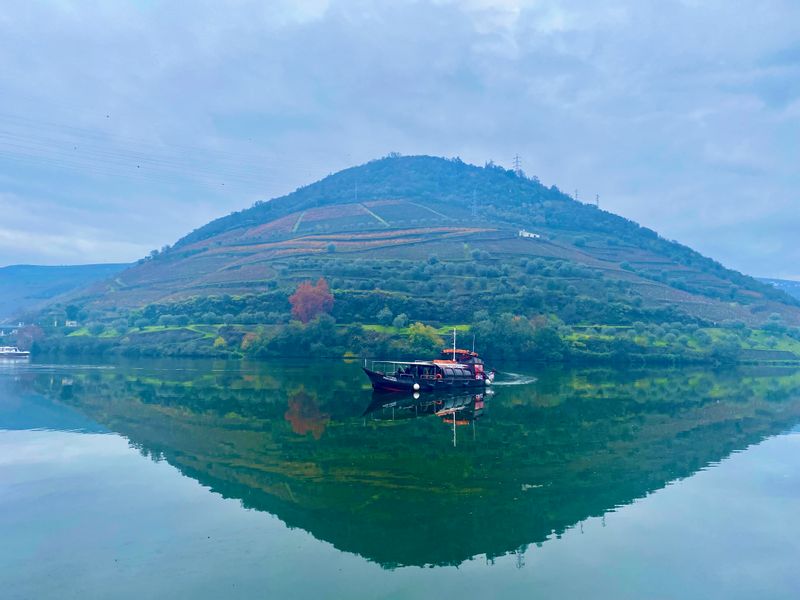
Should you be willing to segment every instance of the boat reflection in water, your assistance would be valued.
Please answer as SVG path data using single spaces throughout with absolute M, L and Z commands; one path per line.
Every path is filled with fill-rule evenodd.
M 479 393 L 468 393 L 445 395 L 423 395 L 416 393 L 407 397 L 390 397 L 382 393 L 374 392 L 372 399 L 364 414 L 375 420 L 397 420 L 435 416 L 441 419 L 442 423 L 452 425 L 453 437 L 453 445 L 457 446 L 457 426 L 471 426 L 473 441 L 476 436 L 475 422 L 483 416 L 487 398 L 494 394 L 490 389 Z

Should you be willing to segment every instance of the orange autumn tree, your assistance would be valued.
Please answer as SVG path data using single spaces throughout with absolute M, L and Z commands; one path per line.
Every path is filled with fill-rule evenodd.
M 320 278 L 314 286 L 310 281 L 300 283 L 294 293 L 288 298 L 290 299 L 292 316 L 304 323 L 307 323 L 318 315 L 330 312 L 333 306 L 334 299 L 331 293 L 327 282 L 324 278 Z

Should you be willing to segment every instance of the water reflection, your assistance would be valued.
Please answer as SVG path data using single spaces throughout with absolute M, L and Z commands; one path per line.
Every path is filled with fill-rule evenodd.
M 168 462 L 221 495 L 239 500 L 244 506 L 276 515 L 291 527 L 299 527 L 343 550 L 387 566 L 458 564 L 475 555 L 494 557 L 524 550 L 585 521 L 630 502 L 800 422 L 800 377 L 796 372 L 754 369 L 731 372 L 686 371 L 630 372 L 598 370 L 544 372 L 530 385 L 498 388 L 493 396 L 375 398 L 364 386 L 356 365 L 286 363 L 232 370 L 213 365 L 168 366 L 59 373 L 30 372 L 10 383 L 18 397 L 37 391 L 59 405 L 125 437 L 145 455 Z
M 388 395 L 384 393 L 373 393 L 372 400 L 364 413 L 374 419 L 395 419 L 416 418 L 434 415 L 440 419 L 443 423 L 452 425 L 453 437 L 453 446 L 457 446 L 458 438 L 458 427 L 471 426 L 472 437 L 475 438 L 475 423 L 484 413 L 487 398 L 493 395 L 491 389 L 481 393 L 465 392 L 458 394 L 433 394 L 423 395 L 415 392 L 413 396 L 403 395 Z

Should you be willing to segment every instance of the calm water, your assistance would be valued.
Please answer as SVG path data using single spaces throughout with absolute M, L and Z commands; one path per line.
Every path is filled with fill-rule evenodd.
M 342 362 L 235 364 L 189 361 L 84 365 L 0 365 L 0 595 L 4 598 L 705 598 L 797 598 L 800 591 L 800 372 L 776 370 L 546 371 L 510 376 L 488 396 L 442 397 L 440 404 L 406 398 L 383 407 L 366 387 L 357 365 Z

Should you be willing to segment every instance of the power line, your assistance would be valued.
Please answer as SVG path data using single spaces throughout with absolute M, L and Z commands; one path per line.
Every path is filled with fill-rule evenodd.
M 287 175 L 294 173 L 294 178 L 307 178 L 315 175 L 305 162 L 288 160 L 276 154 L 260 151 L 249 154 L 242 154 L 216 149 L 174 144 L 165 144 L 122 136 L 106 130 L 104 123 L 94 130 L 71 125 L 0 112 L 0 157 L 4 160 L 42 169 L 53 168 L 67 170 L 74 175 L 119 177 L 160 182 L 191 180 L 216 187 L 228 184 L 258 187 L 262 192 L 265 185 L 279 185 L 287 181 Z

